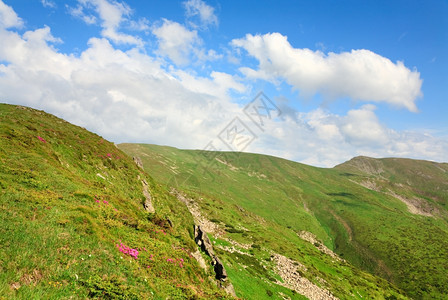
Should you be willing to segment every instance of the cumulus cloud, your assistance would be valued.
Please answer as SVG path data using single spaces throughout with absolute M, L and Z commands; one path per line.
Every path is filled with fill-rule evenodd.
M 172 145 L 187 148 L 201 148 L 238 109 L 238 105 L 232 103 L 229 94 L 230 90 L 242 91 L 245 87 L 239 82 L 238 78 L 222 72 L 211 72 L 209 76 L 201 77 L 189 72 L 173 68 L 166 70 L 156 58 L 144 53 L 140 48 L 134 47 L 126 51 L 117 49 L 108 38 L 91 38 L 86 49 L 80 55 L 62 54 L 52 45 L 60 41 L 52 35 L 49 26 L 19 34 L 11 30 L 0 30 L 0 63 L 0 77 L 0 99 L 5 102 L 26 105 L 48 111 L 76 124 L 98 133 L 115 142 L 146 142 Z
M 388 128 L 380 122 L 375 113 L 375 107 L 371 105 L 365 105 L 350 110 L 344 115 L 335 114 L 320 108 L 305 113 L 299 112 L 279 101 L 279 106 L 282 111 L 283 122 L 267 122 L 263 133 L 257 133 L 257 138 L 250 146 L 248 150 L 259 153 L 266 153 L 317 166 L 332 167 L 357 155 L 362 155 L 376 157 L 403 157 L 443 161 L 448 161 L 448 142 L 425 133 L 420 133 L 413 131 L 398 131 Z
M 192 92 L 211 96 L 214 98 L 219 98 L 222 94 L 231 89 L 236 91 L 242 93 L 246 91 L 246 86 L 239 82 L 231 75 L 226 73 L 220 72 L 212 71 L 209 78 L 199 78 L 187 72 L 181 70 L 177 70 L 174 74 L 180 81 L 180 82 Z
M 189 23 L 194 27 L 198 27 L 205 28 L 211 25 L 218 26 L 218 19 L 215 13 L 214 8 L 210 6 L 201 0 L 190 0 L 183 2 L 186 12 L 186 16 L 189 18 L 198 17 L 199 21 L 199 25 L 193 22 Z
M 329 98 L 349 97 L 355 100 L 363 101 L 384 102 L 400 108 L 405 108 L 413 112 L 417 111 L 416 101 L 422 94 L 421 89 L 422 81 L 418 72 L 407 68 L 402 62 L 393 63 L 388 59 L 368 50 L 352 50 L 351 52 L 333 53 L 324 54 L 323 52 L 304 49 L 292 48 L 286 37 L 277 32 L 263 35 L 254 35 L 248 34 L 245 38 L 232 40 L 232 45 L 244 49 L 260 62 L 257 70 L 245 67 L 239 70 L 249 78 L 256 78 L 273 81 L 282 79 L 305 95 L 309 96 L 319 93 Z
M 370 105 L 365 105 L 359 109 L 350 110 L 345 117 L 340 120 L 340 130 L 346 141 L 352 145 L 359 147 L 382 148 L 391 142 L 389 133 L 385 127 L 381 125 L 377 117 L 374 112 L 376 106 Z
M 19 27 L 19 28 L 23 26 L 23 22 L 21 18 L 19 18 L 14 10 L 9 6 L 3 3 L 3 1 L 0 1 L 0 28 L 10 28 Z
M 164 19 L 161 25 L 153 27 L 152 32 L 156 37 L 158 42 L 158 47 L 157 52 L 159 55 L 168 57 L 171 61 L 178 65 L 185 65 L 194 59 L 199 62 L 210 61 L 221 59 L 222 55 L 211 49 L 207 50 L 202 47 L 203 42 L 196 30 L 190 30 L 181 24 L 176 22 Z
M 189 30 L 179 23 L 164 19 L 161 26 L 153 28 L 152 33 L 158 38 L 158 52 L 160 55 L 164 55 L 170 58 L 175 64 L 184 64 L 189 61 L 189 57 L 197 45 L 201 43 L 201 40 L 195 30 L 191 31 Z
M 101 21 L 102 33 L 101 31 L 102 36 L 107 38 L 117 44 L 126 44 L 135 45 L 141 47 L 143 46 L 143 41 L 138 37 L 124 33 L 119 30 L 122 23 L 128 23 L 131 29 L 148 30 L 147 20 L 143 19 L 136 22 L 129 19 L 132 13 L 131 8 L 126 3 L 115 1 L 111 2 L 106 0 L 78 0 L 78 6 L 74 8 L 69 6 L 69 11 L 72 16 L 79 18 L 88 24 L 95 24 L 97 19 L 93 14 L 86 12 L 93 8 L 98 15 Z
M 448 142 L 426 134 L 391 130 L 381 123 L 375 113 L 375 106 L 368 104 L 354 108 L 341 115 L 318 109 L 308 112 L 298 112 L 284 99 L 277 99 L 276 103 L 282 112 L 280 118 L 267 123 L 262 132 L 244 115 L 243 108 L 230 97 L 234 93 L 250 97 L 250 85 L 238 76 L 214 70 L 199 76 L 195 71 L 174 66 L 168 66 L 156 55 L 146 52 L 136 44 L 130 44 L 127 50 L 120 48 L 114 40 L 105 36 L 90 38 L 85 50 L 78 54 L 62 53 L 53 45 L 62 42 L 51 33 L 51 28 L 47 26 L 21 33 L 14 30 L 24 23 L 12 9 L 0 0 L 1 25 L 0 30 L 0 101 L 15 104 L 26 105 L 47 111 L 99 134 L 114 142 L 142 142 L 171 145 L 182 148 L 202 148 L 217 136 L 234 117 L 238 117 L 258 136 L 246 151 L 270 154 L 320 166 L 333 166 L 356 155 L 385 156 L 399 156 L 448 161 Z M 161 25 L 151 30 L 161 29 L 156 36 L 162 43 L 157 50 L 174 60 L 181 62 L 202 50 L 208 56 L 221 54 L 205 51 L 197 32 L 189 30 L 177 23 L 166 20 Z M 91 0 L 83 0 L 83 13 L 93 8 L 103 26 L 119 29 L 119 23 L 133 21 L 127 16 L 132 12 L 128 7 L 121 12 L 104 10 L 103 16 L 96 12 L 96 6 L 89 7 Z M 188 53 L 178 53 L 172 48 L 177 39 L 185 35 L 189 38 L 177 45 L 188 47 Z M 273 79 L 272 72 L 266 72 L 267 78 Z M 328 64 L 328 56 L 322 56 L 322 60 Z M 390 63 L 392 70 L 398 65 Z M 221 144 L 223 150 L 230 150 Z

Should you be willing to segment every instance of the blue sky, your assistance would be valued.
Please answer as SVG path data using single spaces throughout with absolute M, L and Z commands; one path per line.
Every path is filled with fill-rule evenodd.
M 448 162 L 448 88 L 448 60 L 448 3 L 444 1 L 218 1 L 188 0 L 184 1 L 42 0 L 0 0 L 0 101 L 42 109 L 99 134 L 114 142 L 138 142 L 172 145 L 180 148 L 199 149 L 212 145 L 214 149 L 245 151 L 270 154 L 313 165 L 330 167 L 358 155 L 381 157 L 397 156 Z M 244 108 L 248 105 L 267 103 L 263 98 L 255 98 L 261 90 L 274 104 L 270 114 L 257 115 L 265 121 L 257 125 Z

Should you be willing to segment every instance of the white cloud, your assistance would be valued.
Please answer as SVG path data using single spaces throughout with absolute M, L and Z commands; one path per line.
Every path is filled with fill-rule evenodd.
M 54 1 L 48 0 L 41 0 L 42 5 L 47 8 L 56 8 L 56 3 Z
M 246 86 L 236 80 L 232 75 L 225 73 L 213 71 L 210 75 L 210 78 L 198 78 L 191 74 L 181 70 L 179 70 L 174 73 L 183 85 L 192 92 L 211 96 L 214 98 L 219 98 L 222 94 L 231 89 L 236 91 L 243 94 L 246 90 Z
M 171 61 L 178 65 L 185 65 L 194 60 L 199 63 L 221 59 L 223 55 L 218 53 L 212 49 L 206 50 L 203 46 L 203 41 L 199 36 L 197 30 L 190 30 L 181 24 L 176 22 L 165 19 L 163 19 L 162 24 L 158 26 L 153 26 L 152 33 L 156 36 L 158 43 L 158 47 L 157 52 L 159 55 L 168 57 Z
M 88 14 L 84 12 L 83 6 L 78 4 L 76 7 L 71 7 L 67 5 L 66 4 L 67 11 L 68 9 L 69 14 L 76 18 L 78 18 L 80 19 L 87 24 L 90 25 L 96 24 L 97 20 L 97 19 L 94 15 Z
M 352 145 L 359 147 L 366 146 L 370 148 L 382 148 L 391 142 L 390 137 L 385 127 L 380 124 L 378 119 L 374 112 L 375 108 L 373 105 L 365 105 L 359 109 L 350 110 L 346 116 L 341 121 L 340 130 L 346 141 Z
M 99 13 L 100 17 L 103 21 L 103 27 L 108 28 L 112 28 L 116 29 L 122 21 L 124 17 L 131 15 L 131 10 L 129 6 L 125 3 L 119 2 L 110 2 L 106 0 L 88 0 L 90 1 L 82 0 L 88 2 L 89 2 L 96 7 L 97 12 Z
M 179 23 L 164 19 L 161 26 L 153 28 L 152 33 L 158 38 L 158 52 L 160 55 L 167 56 L 176 64 L 185 64 L 189 62 L 189 58 L 196 46 L 202 42 L 198 35 L 196 30 L 191 31 L 189 30 Z
M 204 48 L 199 48 L 197 47 L 193 49 L 193 51 L 197 58 L 197 60 L 201 62 L 206 61 L 213 61 L 218 60 L 223 58 L 223 56 L 222 54 L 218 54 L 215 50 L 211 49 L 210 48 L 207 52 Z
M 230 97 L 231 92 L 247 95 L 251 88 L 239 77 L 228 73 L 213 71 L 200 77 L 193 71 L 165 65 L 158 57 L 145 52 L 137 45 L 131 44 L 128 51 L 120 50 L 112 39 L 104 37 L 91 38 L 85 50 L 78 55 L 60 53 L 53 45 L 61 41 L 52 35 L 49 26 L 19 34 L 11 28 L 23 24 L 13 10 L 2 7 L 0 2 L 0 13 L 10 15 L 8 29 L 0 29 L 0 100 L 9 103 L 25 105 L 45 110 L 99 134 L 114 142 L 142 142 L 171 145 L 182 148 L 201 148 L 214 138 L 237 115 L 250 127 L 252 121 L 245 119 L 241 108 Z M 247 151 L 266 153 L 320 166 L 332 166 L 356 155 L 397 156 L 448 161 L 448 142 L 428 135 L 414 132 L 402 132 L 389 129 L 377 118 L 374 105 L 364 105 L 339 115 L 320 109 L 305 113 L 298 112 L 281 99 L 276 100 L 282 112 L 280 121 L 268 122 L 263 132 L 254 127 L 257 138 Z M 205 51 L 196 32 L 187 30 L 182 25 L 169 21 L 164 21 L 167 31 L 161 30 L 160 37 L 166 45 L 158 50 L 175 59 L 188 59 L 203 50 L 206 56 L 219 56 L 219 54 Z M 109 19 L 107 26 L 112 27 L 123 22 L 125 14 L 105 13 L 100 20 Z M 176 53 L 174 47 L 176 39 L 191 34 L 190 38 L 176 45 L 190 47 L 187 53 Z M 266 77 L 272 77 L 271 70 L 266 70 Z M 392 64 L 392 69 L 398 65 Z
M 286 36 L 276 33 L 261 35 L 252 35 L 248 34 L 245 38 L 232 40 L 232 46 L 243 48 L 260 62 L 258 70 L 242 67 L 240 71 L 249 78 L 258 78 L 274 82 L 279 79 L 283 79 L 306 96 L 310 96 L 316 93 L 320 93 L 329 98 L 349 97 L 355 100 L 363 101 L 384 102 L 400 108 L 405 108 L 413 112 L 417 111 L 416 101 L 422 94 L 421 89 L 422 81 L 418 72 L 409 70 L 402 62 L 393 63 L 388 59 L 368 50 L 352 50 L 351 52 L 333 53 L 324 54 L 323 52 L 304 49 L 293 48 L 288 41 Z
M 71 15 L 81 19 L 86 23 L 90 25 L 96 23 L 97 17 L 92 14 L 86 13 L 86 10 L 93 8 L 101 21 L 101 26 L 103 29 L 101 33 L 103 37 L 105 37 L 117 44 L 122 44 L 135 45 L 141 47 L 143 46 L 143 41 L 138 37 L 128 34 L 119 31 L 122 23 L 128 23 L 131 29 L 148 30 L 147 20 L 143 19 L 137 21 L 133 21 L 129 19 L 132 13 L 131 8 L 124 2 L 101 0 L 78 0 L 78 6 L 74 8 L 69 6 L 69 12 Z
M 5 102 L 26 105 L 48 111 L 76 124 L 98 133 L 115 142 L 127 141 L 157 143 L 192 148 L 202 147 L 239 108 L 230 102 L 229 90 L 243 91 L 245 87 L 229 74 L 212 71 L 208 77 L 202 77 L 172 68 L 166 71 L 156 59 L 144 53 L 137 46 L 127 51 L 119 50 L 107 38 L 90 38 L 87 49 L 78 56 L 61 53 L 50 45 L 59 40 L 51 35 L 49 26 L 32 31 L 28 31 L 22 35 L 12 31 L 0 30 L 0 61 L 7 64 L 0 63 L 0 99 Z
M 267 122 L 263 133 L 258 133 L 258 138 L 247 150 L 259 153 L 265 153 L 283 157 L 304 163 L 318 166 L 331 167 L 358 155 L 363 155 L 377 157 L 403 157 L 443 161 L 448 161 L 448 144 L 446 140 L 439 139 L 427 134 L 410 131 L 398 131 L 390 129 L 381 124 L 374 112 L 375 107 L 371 105 L 365 105 L 359 108 L 348 111 L 346 115 L 337 115 L 321 109 L 317 109 L 306 113 L 301 113 L 282 105 L 280 100 L 280 107 L 282 111 L 283 122 Z
M 19 28 L 23 26 L 23 22 L 21 18 L 19 18 L 13 9 L 9 6 L 4 3 L 0 0 L 0 28 L 12 28 L 14 27 Z
M 218 26 L 218 19 L 215 13 L 214 8 L 210 6 L 201 0 L 190 0 L 183 2 L 183 4 L 186 10 L 186 16 L 189 18 L 198 17 L 200 22 L 199 27 L 205 28 L 211 25 Z M 189 23 L 195 27 L 198 26 L 193 22 Z
M 49 27 L 45 27 L 40 29 L 25 32 L 21 38 L 17 33 L 9 31 L 0 31 L 0 40 L 2 40 L 2 47 L 0 47 L 0 61 L 6 61 L 10 63 L 12 69 L 15 66 L 26 66 L 26 70 L 33 73 L 38 73 L 42 71 L 50 72 L 64 78 L 69 78 L 70 68 L 70 58 L 55 51 L 49 43 L 61 42 L 60 40 L 52 36 Z
M 137 31 L 148 31 L 150 30 L 149 21 L 145 18 L 141 18 L 141 19 L 134 21 L 136 20 L 129 20 L 129 29 Z

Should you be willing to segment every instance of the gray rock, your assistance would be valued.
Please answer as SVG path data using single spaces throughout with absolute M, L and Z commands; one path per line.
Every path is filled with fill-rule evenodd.
M 216 275 L 215 274 L 216 279 L 221 280 L 226 280 L 227 278 L 227 273 L 223 265 L 216 255 L 214 258 L 215 260 L 214 270 Z
M 227 281 L 227 273 L 224 266 L 215 253 L 213 249 L 213 245 L 207 235 L 207 233 L 201 230 L 200 226 L 194 225 L 195 241 L 206 254 L 212 259 L 212 263 L 215 273 L 215 278 L 221 281 Z
M 149 193 L 148 183 L 144 179 L 140 182 L 142 182 L 143 188 L 143 194 L 145 198 L 145 201 L 143 205 L 145 210 L 148 212 L 153 213 L 155 213 L 155 209 L 152 203 L 152 198 L 150 192 Z
M 140 158 L 141 157 L 133 157 L 133 160 L 139 168 L 143 169 L 143 164 Z
M 206 254 L 212 258 L 212 261 L 215 255 L 212 244 L 206 233 L 201 230 L 200 226 L 196 225 L 194 227 L 195 237 L 195 241 L 201 248 Z

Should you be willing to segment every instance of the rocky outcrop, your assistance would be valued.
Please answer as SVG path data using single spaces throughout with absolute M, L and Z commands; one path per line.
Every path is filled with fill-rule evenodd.
M 144 169 L 143 166 L 142 159 L 141 161 L 140 157 L 133 157 L 133 160 L 139 168 Z
M 173 188 L 170 193 L 174 195 L 178 198 L 177 199 L 186 205 L 194 220 L 194 223 L 201 227 L 202 230 L 211 234 L 216 237 L 222 237 L 226 232 L 216 224 L 212 222 L 202 215 L 199 205 L 192 199 L 187 197 L 183 194 Z
M 223 264 L 216 255 L 214 251 L 213 246 L 207 234 L 208 233 L 214 234 L 215 237 L 223 235 L 225 231 L 221 229 L 218 225 L 205 218 L 201 213 L 199 205 L 192 199 L 187 197 L 183 194 L 173 188 L 170 192 L 175 195 L 177 199 L 186 205 L 194 220 L 194 240 L 204 253 L 211 258 L 213 269 L 215 273 L 215 277 L 218 281 L 218 285 L 228 293 L 236 298 L 236 294 L 232 285 L 228 278 L 227 273 Z M 203 268 L 206 269 L 206 264 L 199 251 L 195 252 L 197 253 L 192 254 Z
M 150 213 L 155 213 L 155 209 L 152 202 L 152 197 L 149 191 L 149 185 L 145 179 L 140 179 L 140 176 L 138 176 L 138 180 L 141 180 L 141 182 L 143 186 L 143 194 L 145 198 L 145 202 L 144 200 L 143 206 L 146 211 Z M 133 160 L 139 168 L 143 169 L 143 164 L 140 158 L 135 156 L 134 155 Z
M 213 249 L 213 245 L 208 237 L 206 232 L 203 231 L 199 225 L 194 225 L 194 229 L 195 241 L 202 250 L 210 257 L 212 261 L 212 265 L 215 273 L 215 277 L 219 282 L 219 286 L 225 290 L 231 295 L 237 297 L 235 292 L 232 284 L 227 280 L 228 278 L 227 273 L 223 264 L 216 255 Z
M 298 236 L 304 240 L 307 241 L 312 244 L 320 251 L 326 254 L 339 261 L 343 260 L 336 254 L 328 248 L 321 242 L 317 239 L 315 235 L 309 232 L 305 231 L 301 231 L 297 233 Z
M 212 243 L 211 242 L 207 235 L 207 233 L 201 230 L 200 226 L 196 225 L 194 227 L 195 237 L 195 241 L 198 245 L 212 260 L 212 264 L 214 268 L 215 274 L 216 279 L 224 281 L 227 279 L 227 273 L 223 265 L 219 259 L 215 254 Z
M 227 273 L 222 263 L 219 259 L 219 258 L 215 256 L 214 259 L 215 263 L 214 264 L 214 269 L 216 276 L 215 274 L 216 279 L 224 281 L 227 279 Z
M 432 207 L 425 202 L 425 200 L 417 198 L 417 197 L 410 198 L 402 196 L 389 189 L 387 193 L 385 194 L 388 194 L 401 201 L 406 205 L 409 212 L 413 214 L 425 216 L 429 217 L 433 217 L 434 212 L 438 212 L 436 208 Z
M 206 262 L 202 256 L 201 252 L 198 250 L 195 252 L 190 254 L 198 261 L 198 262 L 201 268 L 202 268 L 207 271 L 208 268 Z
M 140 182 L 142 182 L 143 188 L 143 192 L 145 199 L 145 201 L 143 205 L 145 210 L 150 213 L 155 213 L 155 209 L 152 203 L 152 198 L 150 192 L 149 193 L 148 183 L 144 179 Z
M 213 259 L 215 255 L 211 242 L 207 235 L 201 228 L 199 225 L 194 225 L 194 229 L 195 241 L 202 250 L 209 256 Z
M 338 299 L 328 291 L 316 285 L 306 278 L 301 275 L 302 271 L 306 271 L 306 268 L 301 264 L 286 257 L 279 254 L 274 253 L 271 258 L 277 263 L 276 270 L 278 275 L 282 278 L 283 282 L 278 281 L 277 284 L 281 285 L 294 290 L 298 293 L 310 299 L 329 300 L 333 300 Z

